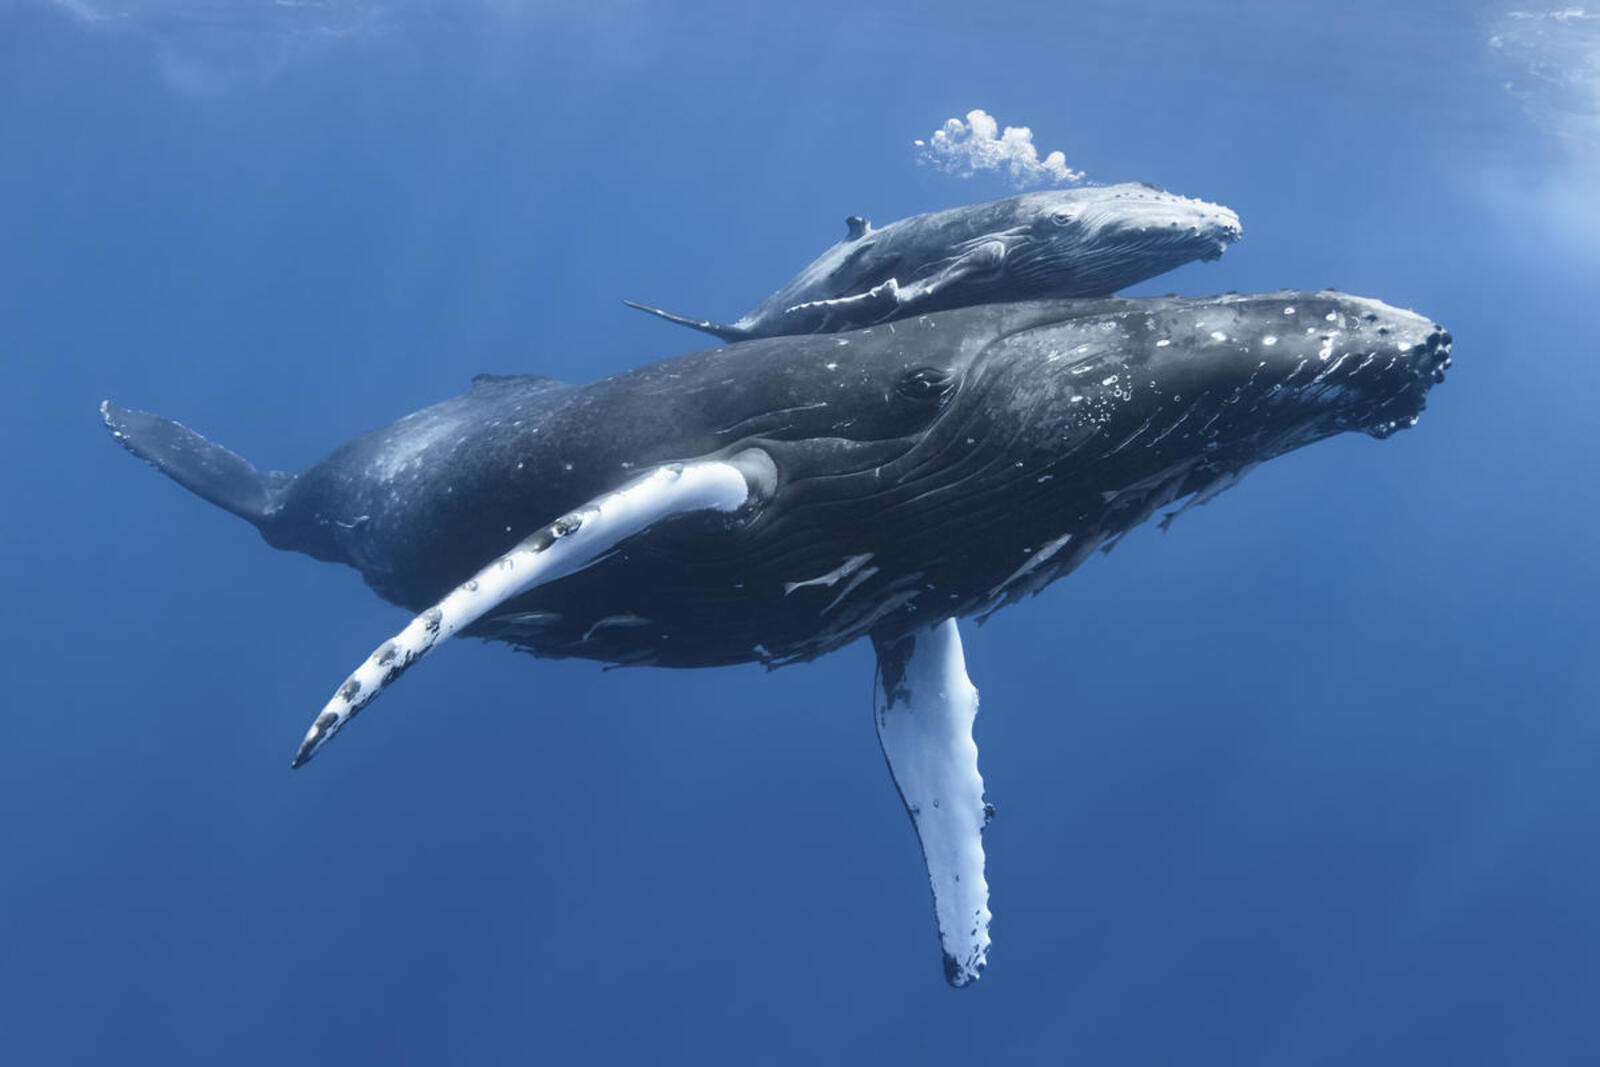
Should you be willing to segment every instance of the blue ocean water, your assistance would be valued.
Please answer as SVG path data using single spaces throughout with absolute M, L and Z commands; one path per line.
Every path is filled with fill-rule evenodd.
M 1596 461 L 1600 24 L 1592 15 L 1462 3 L 954 4 L 312 3 L 17 0 L 0 9 L 0 500 L 5 501 L 4 715 L 0 723 L 0 1063 L 608 1063 L 1582 1064 L 1600 1043 L 1600 719 Z M 1222 259 L 1152 280 L 1140 294 L 1332 286 L 1421 310 L 1454 332 L 1456 364 L 1416 428 L 1384 441 L 1348 435 L 1274 461 L 1164 533 L 1148 527 L 1035 599 L 966 631 L 984 775 L 1000 814 L 986 836 L 995 950 L 975 989 L 945 987 L 921 861 L 868 720 L 873 658 L 862 645 L 797 668 L 609 672 L 464 641 L 441 651 L 312 766 L 291 773 L 288 757 L 330 688 L 404 618 L 346 570 L 269 549 L 250 528 L 131 460 L 99 426 L 101 399 L 175 416 L 265 467 L 296 470 L 354 434 L 451 394 L 482 370 L 584 380 L 698 346 L 691 334 L 622 308 L 623 297 L 731 319 L 841 235 L 844 215 L 889 219 L 1011 192 L 1003 175 L 955 176 L 918 164 L 911 141 L 980 106 L 1100 181 L 1147 180 L 1237 209 L 1246 237 Z

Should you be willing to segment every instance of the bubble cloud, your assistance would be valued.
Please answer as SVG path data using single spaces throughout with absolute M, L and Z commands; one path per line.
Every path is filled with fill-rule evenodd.
M 1061 184 L 1081 181 L 1085 173 L 1068 168 L 1063 152 L 1053 151 L 1040 160 L 1031 129 L 1025 126 L 1000 128 L 996 120 L 981 108 L 967 112 L 966 119 L 950 118 L 928 140 L 916 139 L 919 162 L 962 177 L 970 177 L 981 171 L 1005 172 L 1017 187 L 1042 183 Z

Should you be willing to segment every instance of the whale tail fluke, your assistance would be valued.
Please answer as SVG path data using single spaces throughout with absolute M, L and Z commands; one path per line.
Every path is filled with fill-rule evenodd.
M 259 526 L 274 515 L 293 476 L 282 472 L 258 472 L 248 461 L 173 420 L 146 412 L 124 409 L 106 401 L 101 404 L 101 414 L 112 436 L 125 448 L 204 499 Z
M 707 333 L 729 342 L 751 339 L 755 334 L 746 328 L 678 315 L 653 306 L 624 299 L 625 306 L 646 312 L 674 323 Z

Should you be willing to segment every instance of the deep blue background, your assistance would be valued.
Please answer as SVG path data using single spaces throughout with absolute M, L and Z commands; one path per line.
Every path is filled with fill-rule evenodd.
M 1438 4 L 1066 4 L 805 4 L 394 5 L 14 3 L 0 7 L 0 463 L 5 609 L 0 615 L 0 1062 L 15 1064 L 762 1062 L 1205 1064 L 1583 1064 L 1600 1044 L 1600 657 L 1595 320 L 1598 144 L 1548 134 L 1487 42 L 1500 9 Z M 1043 596 L 967 631 L 985 776 L 1000 815 L 987 836 L 996 946 L 975 990 L 944 987 L 921 860 L 872 735 L 866 648 L 786 670 L 612 671 L 464 642 L 434 657 L 308 770 L 288 771 L 294 745 L 333 685 L 403 618 L 346 570 L 270 551 L 248 527 L 139 466 L 105 437 L 95 409 L 102 397 L 180 418 L 264 466 L 296 470 L 349 436 L 461 389 L 475 371 L 534 372 L 580 380 L 695 347 L 691 335 L 620 307 L 623 296 L 728 319 L 763 297 L 864 213 L 879 221 L 1009 191 L 995 178 L 956 179 L 915 165 L 909 141 L 975 106 L 1022 124 L 1098 181 L 1147 180 L 1235 207 L 1247 237 L 1222 260 L 1155 280 L 1143 292 L 1334 286 L 1425 311 L 1456 334 L 1456 367 L 1417 429 L 1384 442 L 1350 436 L 1274 462 L 1164 534 L 1144 529 Z

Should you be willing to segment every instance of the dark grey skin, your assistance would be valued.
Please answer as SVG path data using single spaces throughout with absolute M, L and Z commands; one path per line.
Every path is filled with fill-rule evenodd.
M 1095 549 L 1169 506 L 1218 490 L 1257 463 L 1348 429 L 1382 437 L 1413 423 L 1448 362 L 1450 335 L 1418 315 L 1330 291 L 1198 298 L 1029 302 L 961 309 L 845 334 L 765 340 L 691 353 L 580 386 L 529 377 L 479 378 L 470 391 L 357 438 L 296 476 L 257 473 L 247 462 L 167 419 L 105 405 L 106 422 L 121 443 L 204 497 L 252 521 L 271 545 L 354 566 L 382 597 L 418 612 L 533 531 L 660 463 L 762 454 L 777 476 L 735 514 L 689 514 L 668 519 L 625 541 L 595 565 L 506 601 L 466 631 L 543 655 L 679 667 L 810 659 L 869 634 L 882 646 L 943 620 L 993 610 L 1069 573 Z
M 857 216 L 847 220 L 847 236 L 739 320 L 726 324 L 678 315 L 629 301 L 628 305 L 729 341 L 851 330 L 932 312 L 1001 301 L 1103 297 L 1197 259 L 1217 259 L 1242 233 L 1237 215 L 1225 207 L 1178 196 L 1144 183 L 1031 193 L 904 218 L 878 229 Z

